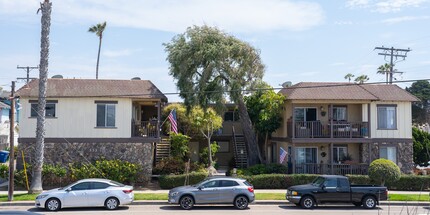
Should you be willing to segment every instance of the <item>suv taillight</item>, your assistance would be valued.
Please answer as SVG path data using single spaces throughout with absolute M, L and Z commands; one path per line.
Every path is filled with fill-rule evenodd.
M 254 191 L 253 187 L 248 187 L 248 191 L 250 192 L 254 192 Z
M 124 190 L 122 191 L 126 194 L 128 194 L 134 191 L 132 190 Z

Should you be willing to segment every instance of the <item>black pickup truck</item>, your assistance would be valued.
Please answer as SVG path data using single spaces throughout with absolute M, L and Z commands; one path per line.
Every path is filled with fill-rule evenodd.
M 357 206 L 363 205 L 364 208 L 371 209 L 376 207 L 381 200 L 387 200 L 388 196 L 388 191 L 386 187 L 370 185 L 351 185 L 347 177 L 334 175 L 323 175 L 317 177 L 311 184 L 292 186 L 288 188 L 286 195 L 286 199 L 291 202 L 306 209 L 310 209 L 315 207 L 319 204 L 330 203 L 351 203 Z

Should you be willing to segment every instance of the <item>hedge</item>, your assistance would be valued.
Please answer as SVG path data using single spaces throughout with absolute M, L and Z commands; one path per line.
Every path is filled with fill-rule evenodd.
M 180 186 L 183 186 L 185 181 L 186 176 L 187 175 L 184 174 L 180 175 L 163 175 L 159 177 L 159 182 L 160 188 L 165 189 L 169 189 Z M 207 173 L 197 172 L 199 173 L 193 173 L 189 174 L 189 183 L 190 185 L 195 184 L 203 180 L 208 176 Z

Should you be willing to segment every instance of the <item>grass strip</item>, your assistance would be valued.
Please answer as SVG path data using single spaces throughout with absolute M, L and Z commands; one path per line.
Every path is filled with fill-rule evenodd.
M 425 194 L 389 194 L 390 201 L 430 201 L 430 196 Z M 135 193 L 135 200 L 162 200 L 168 201 L 168 196 L 164 193 Z M 285 200 L 285 193 L 256 193 L 256 200 Z M 34 201 L 38 194 L 15 194 L 13 199 L 16 201 Z M 6 195 L 0 195 L 0 202 L 7 202 L 8 196 Z

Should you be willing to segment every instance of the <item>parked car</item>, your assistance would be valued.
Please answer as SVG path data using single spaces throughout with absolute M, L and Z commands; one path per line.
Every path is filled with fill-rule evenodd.
M 56 211 L 62 208 L 77 207 L 104 207 L 109 210 L 117 209 L 119 205 L 126 205 L 132 203 L 134 199 L 133 187 L 124 185 L 115 181 L 104 179 L 84 179 L 71 184 L 65 187 L 53 189 L 42 193 L 36 197 L 35 206 L 40 208 L 44 208 L 49 211 Z
M 288 201 L 293 203 L 306 209 L 311 209 L 319 204 L 330 203 L 351 203 L 357 206 L 363 205 L 364 208 L 371 209 L 376 207 L 381 200 L 387 200 L 388 192 L 387 187 L 371 185 L 351 185 L 347 177 L 332 175 L 323 175 L 317 177 L 311 184 L 292 186 L 287 189 L 286 198 Z
M 210 177 L 195 185 L 177 187 L 170 190 L 168 195 L 170 204 L 179 204 L 184 209 L 189 210 L 193 208 L 195 204 L 233 204 L 238 209 L 242 210 L 247 208 L 249 203 L 252 203 L 255 199 L 254 190 L 252 185 L 244 179 L 229 177 Z

